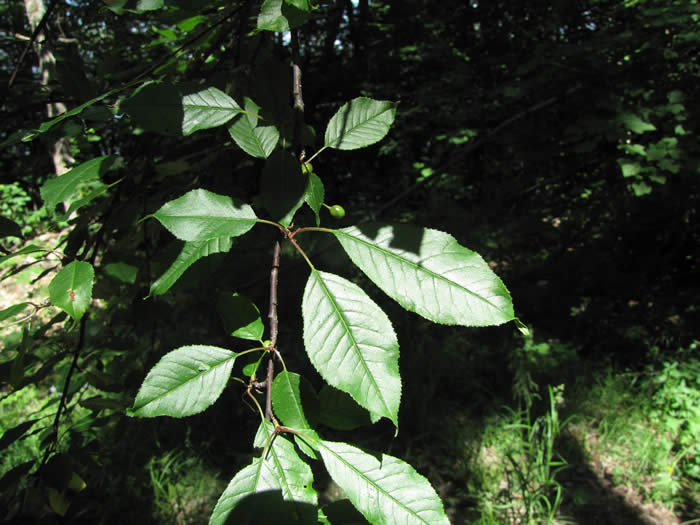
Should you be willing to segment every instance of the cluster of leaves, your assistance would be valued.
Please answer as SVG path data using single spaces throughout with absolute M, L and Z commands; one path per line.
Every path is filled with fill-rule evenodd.
M 307 361 L 330 368 L 306 317 L 325 311 L 335 294 L 366 305 L 371 281 L 406 308 L 440 323 L 479 324 L 456 295 L 427 305 L 415 300 L 407 283 L 413 275 L 421 281 L 415 293 L 425 298 L 455 291 L 450 286 L 425 290 L 441 272 L 458 273 L 449 257 L 433 269 L 421 258 L 437 250 L 466 261 L 467 253 L 451 236 L 472 247 L 494 246 L 522 313 L 549 331 L 584 342 L 599 353 L 623 354 L 630 339 L 687 337 L 697 323 L 696 290 L 688 278 L 696 273 L 697 220 L 697 112 L 689 101 L 697 97 L 697 4 L 690 2 L 582 2 L 548 6 L 502 2 L 421 2 L 375 1 L 313 3 L 304 1 L 233 2 L 223 8 L 215 1 L 110 0 L 102 11 L 81 2 L 57 4 L 47 27 L 60 70 L 48 86 L 25 63 L 8 97 L 1 97 L 6 129 L 0 130 L 2 183 L 22 180 L 22 206 L 32 207 L 41 201 L 70 227 L 55 245 L 3 243 L 3 279 L 12 278 L 19 269 L 42 262 L 53 282 L 40 301 L 24 300 L 1 312 L 5 322 L 32 317 L 26 332 L 6 341 L 0 371 L 3 393 L 55 384 L 66 400 L 53 424 L 32 417 L 3 438 L 3 447 L 34 434 L 47 456 L 19 466 L 0 483 L 3 487 L 34 486 L 24 476 L 31 473 L 53 488 L 51 508 L 86 507 L 67 484 L 78 471 L 92 488 L 106 482 L 95 476 L 111 438 L 99 440 L 93 428 L 129 430 L 146 422 L 121 417 L 145 375 L 167 349 L 197 347 L 227 349 L 214 308 L 223 319 L 227 334 L 256 341 L 254 348 L 229 350 L 230 376 L 242 380 L 252 395 L 267 381 L 263 371 L 275 348 L 292 369 Z M 396 424 L 397 399 L 371 397 L 371 382 L 347 385 L 334 369 L 320 389 L 316 375 L 298 379 L 305 424 L 284 413 L 279 394 L 270 393 L 276 422 L 307 437 L 265 426 L 271 447 L 293 434 L 296 446 L 318 456 L 316 430 L 344 428 L 384 417 Z M 265 300 L 260 255 L 282 234 L 284 268 L 310 269 L 308 292 L 294 288 L 308 277 L 286 276 L 280 291 L 304 307 L 299 340 L 307 330 L 306 355 L 286 333 L 280 348 L 265 331 L 256 305 Z M 396 104 L 384 100 L 400 101 L 397 123 L 381 144 L 344 154 L 343 147 L 370 145 L 347 133 L 345 118 L 357 111 L 385 108 L 377 123 L 389 129 Z M 25 22 L 21 2 L 1 7 L 0 33 L 13 64 L 0 63 L 9 78 L 25 43 L 12 37 Z M 371 342 L 393 358 L 382 362 L 388 385 L 401 385 L 403 408 L 414 384 L 395 369 L 400 321 L 392 315 L 398 338 Z M 46 181 L 53 169 L 45 146 L 58 138 L 68 141 L 77 165 L 68 174 Z M 289 59 L 297 38 L 304 65 L 305 114 L 292 105 Z M 366 274 L 353 280 L 367 290 L 358 292 L 332 257 L 318 247 L 336 246 Z M 34 222 L 4 207 L 0 233 L 13 236 Z M 70 111 L 40 125 L 46 100 L 65 100 Z M 401 225 L 361 223 L 388 210 Z M 338 230 L 320 227 L 326 213 L 341 218 L 349 217 Z M 304 124 L 319 126 L 336 119 L 330 140 Z M 206 211 L 193 224 L 180 214 L 188 208 Z M 42 325 L 34 314 L 58 309 L 62 312 Z M 403 224 L 421 222 L 449 231 L 451 235 Z M 311 166 L 301 149 L 326 153 Z M 373 305 L 371 322 L 388 328 Z M 15 501 L 38 501 L 10 489 Z M 59 322 L 74 330 L 56 334 Z M 342 522 L 326 507 L 327 520 Z M 78 36 L 78 47 L 62 36 Z M 296 325 L 286 319 L 281 332 Z
M 666 474 L 670 476 L 676 470 L 696 480 L 700 479 L 700 465 L 697 436 L 700 435 L 700 408 L 697 403 L 700 386 L 700 362 L 692 355 L 698 344 L 695 340 L 687 349 L 679 351 L 678 361 L 664 363 L 660 371 L 648 370 L 650 374 L 647 387 L 652 389 L 650 418 L 667 431 L 664 440 L 668 440 L 668 448 L 675 457 L 673 464 L 668 466 Z
M 351 503 L 370 523 L 448 523 L 442 504 L 429 482 L 404 461 L 385 454 L 378 457 L 350 444 L 323 439 L 318 426 L 345 429 L 388 418 L 398 434 L 401 391 L 398 338 L 387 315 L 358 285 L 341 276 L 317 269 L 298 241 L 301 233 L 314 232 L 333 237 L 363 274 L 402 307 L 436 323 L 467 326 L 497 325 L 516 320 L 509 292 L 485 261 L 445 232 L 406 224 L 367 223 L 336 229 L 320 227 L 323 206 L 337 219 L 346 215 L 342 206 L 324 204 L 325 186 L 310 162 L 326 149 L 353 150 L 368 147 L 385 137 L 394 121 L 397 104 L 360 96 L 341 106 L 327 123 L 322 146 L 309 158 L 295 156 L 294 148 L 314 145 L 314 130 L 302 125 L 297 98 L 294 109 L 287 104 L 289 87 L 284 83 L 270 87 L 267 95 L 242 96 L 242 104 L 217 87 L 204 88 L 162 81 L 146 81 L 118 105 L 140 130 L 183 139 L 200 131 L 224 126 L 232 140 L 251 158 L 264 160 L 255 207 L 235 197 L 195 187 L 141 220 L 153 218 L 183 244 L 179 254 L 150 286 L 149 298 L 166 294 L 193 264 L 210 255 L 226 253 L 245 236 L 255 236 L 263 226 L 275 228 L 308 264 L 310 274 L 301 299 L 304 344 L 309 360 L 327 384 L 318 394 L 307 379 L 287 369 L 283 345 L 277 342 L 278 322 L 276 308 L 279 248 L 275 248 L 271 267 L 269 340 L 263 340 L 264 329 L 257 305 L 239 293 L 220 293 L 217 308 L 231 336 L 254 342 L 240 352 L 205 344 L 183 345 L 165 354 L 148 373 L 127 415 L 138 417 L 188 417 L 206 410 L 221 396 L 242 356 L 253 357 L 236 379 L 246 386 L 246 392 L 262 418 L 253 445 L 265 450 L 232 478 L 213 512 L 210 523 L 223 523 L 232 517 L 280 514 L 286 523 L 344 523 L 350 515 L 344 502 L 319 510 L 310 467 L 297 451 L 324 464 L 331 477 L 344 491 Z M 135 282 L 138 268 L 119 262 L 97 265 L 98 244 L 87 245 L 79 255 L 69 239 L 62 269 L 50 280 L 47 303 L 22 302 L 0 311 L 0 322 L 50 306 L 62 311 L 81 334 L 65 379 L 65 389 L 74 391 L 85 383 L 70 383 L 85 343 L 86 322 L 96 284 L 96 270 L 127 284 Z M 41 185 L 41 197 L 50 213 L 63 204 L 62 221 L 78 216 L 75 232 L 88 226 L 87 211 L 104 196 L 117 192 L 123 179 L 104 182 L 110 172 L 120 172 L 128 158 L 102 154 Z M 79 491 L 85 486 L 68 455 L 58 453 L 58 427 L 68 399 L 67 391 L 61 398 L 52 428 L 45 429 L 45 453 L 39 473 L 57 473 L 48 495 L 48 506 L 63 516 L 69 509 L 67 490 Z M 265 1 L 257 18 L 259 31 L 284 31 L 302 24 L 313 8 L 308 2 Z M 32 130 L 19 130 L 4 141 L 6 148 L 36 139 L 67 120 L 101 105 L 114 89 Z M 25 354 L 21 348 L 10 365 L 10 382 L 16 389 L 38 380 L 36 375 L 25 378 Z M 102 395 L 80 403 L 88 409 L 119 409 L 123 401 Z M 91 383 L 99 389 L 119 391 L 102 363 Z M 29 420 L 7 432 L 2 442 L 5 447 L 28 433 L 37 420 Z M 38 245 L 28 244 L 0 259 L 1 263 L 17 257 L 49 251 Z M 284 65 L 272 62 L 263 68 L 261 76 L 285 78 Z M 304 204 L 312 211 L 316 226 L 298 227 Z M 11 472 L 7 482 L 33 467 L 30 462 Z M 254 392 L 264 390 L 268 404 L 264 411 Z M 108 211 L 97 239 L 105 235 Z M 129 5 L 110 6 L 120 13 Z M 149 3 L 136 10 L 159 8 Z M 274 374 L 277 362 L 284 370 Z
M 165 204 L 152 216 L 186 245 L 177 260 L 151 288 L 151 294 L 164 293 L 187 264 L 204 255 L 231 246 L 232 239 L 246 234 L 258 223 L 276 226 L 305 258 L 311 270 L 302 299 L 304 343 L 310 361 L 328 384 L 348 394 L 356 403 L 368 410 L 373 421 L 385 416 L 398 428 L 401 383 L 398 368 L 398 341 L 388 317 L 357 285 L 338 275 L 317 270 L 298 245 L 295 237 L 301 232 L 316 231 L 334 235 L 355 265 L 374 283 L 405 308 L 437 323 L 481 326 L 500 324 L 514 319 L 510 295 L 482 258 L 442 232 L 408 225 L 367 224 L 335 230 L 317 227 L 289 229 L 295 213 L 305 201 L 313 210 L 318 224 L 324 189 L 319 177 L 308 171 L 304 177 L 300 164 L 283 149 L 275 149 L 279 131 L 271 125 L 256 133 L 257 114 L 245 114 L 228 129 L 244 151 L 267 159 L 261 183 L 266 211 L 280 222 L 259 219 L 249 205 L 199 188 Z M 294 523 L 309 521 L 307 506 L 317 504 L 310 470 L 281 433 L 293 434 L 299 448 L 313 458 L 319 455 L 334 480 L 342 487 L 355 507 L 372 523 L 416 521 L 430 523 L 447 522 L 441 504 L 425 479 L 405 463 L 388 455 L 379 460 L 351 445 L 322 440 L 307 414 L 302 392 L 314 399 L 316 393 L 300 376 L 284 369 L 270 385 L 274 424 L 263 421 L 254 444 L 265 447 L 263 455 L 237 474 L 221 497 L 212 517 L 212 523 L 222 523 L 246 498 L 265 491 L 281 491 L 282 500 L 295 503 Z M 256 351 L 264 354 L 246 369 L 249 389 L 255 385 L 265 359 L 283 359 L 276 343 L 262 341 L 261 318 L 248 316 L 258 308 L 237 294 L 222 313 L 234 336 L 257 339 L 259 344 L 240 353 L 217 347 L 197 345 L 183 346 L 165 355 L 148 374 L 129 413 L 133 416 L 189 416 L 203 411 L 217 400 L 229 380 L 236 358 Z M 344 105 L 327 123 L 324 148 L 355 149 L 370 145 L 387 134 L 395 109 L 391 103 L 361 98 Z M 218 126 L 243 112 L 231 98 L 211 91 L 198 94 L 195 110 L 182 99 L 183 135 L 190 131 L 194 120 L 198 128 Z M 349 425 L 338 406 L 329 405 L 344 427 Z M 325 422 L 332 416 L 322 409 L 316 417 Z M 269 141 L 262 139 L 264 133 L 274 138 Z M 297 195 L 290 188 L 299 188 Z

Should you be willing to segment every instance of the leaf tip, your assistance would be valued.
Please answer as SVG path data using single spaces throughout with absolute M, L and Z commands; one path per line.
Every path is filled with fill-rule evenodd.
M 530 330 L 519 318 L 515 317 L 514 320 L 516 327 L 525 337 L 529 337 L 531 334 Z

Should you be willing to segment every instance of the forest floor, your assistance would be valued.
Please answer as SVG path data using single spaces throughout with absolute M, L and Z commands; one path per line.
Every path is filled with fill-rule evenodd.
M 562 500 L 552 524 L 635 525 L 675 525 L 699 523 L 700 494 L 691 492 L 695 487 L 683 486 L 676 491 L 687 494 L 681 503 L 676 502 L 673 510 L 666 504 L 648 496 L 654 492 L 655 479 L 651 476 L 625 479 L 624 473 L 636 467 L 609 450 L 609 444 L 593 421 L 582 417 L 564 426 L 560 438 L 561 444 L 558 450 L 568 465 L 555 476 L 562 489 Z M 528 522 L 523 519 L 525 497 L 513 483 L 514 473 L 494 480 L 493 472 L 503 474 L 502 466 L 508 462 L 503 450 L 485 443 L 472 442 L 466 446 L 480 449 L 456 458 L 454 444 L 444 451 L 429 443 L 420 451 L 411 453 L 409 444 L 403 458 L 414 464 L 417 470 L 430 478 L 445 503 L 446 509 L 453 524 L 479 523 L 485 525 L 504 523 L 515 525 Z M 44 263 L 27 266 L 18 277 L 4 282 L 0 294 L 0 310 L 25 301 L 41 303 L 48 298 L 48 286 L 53 272 L 47 271 L 60 261 L 55 257 Z M 488 493 L 474 494 L 469 478 L 474 475 L 475 464 L 467 458 L 480 458 L 481 466 L 501 465 L 489 474 L 480 473 L 490 486 L 499 488 L 492 496 L 502 505 L 485 519 L 483 505 Z M 219 496 L 194 494 L 199 511 L 191 513 L 188 518 L 178 517 L 178 523 L 198 523 L 208 515 L 207 506 L 200 503 Z M 20 337 L 18 325 L 6 325 L 0 332 L 0 340 L 6 343 Z M 497 426 L 491 429 L 482 428 L 482 434 L 492 434 L 492 442 L 507 441 L 512 438 L 499 434 L 504 429 Z M 54 246 L 57 238 L 55 233 L 33 241 L 42 246 Z M 42 309 L 34 322 L 46 322 L 55 312 L 54 308 Z M 459 423 L 465 427 L 490 425 L 487 420 L 471 421 L 465 416 Z M 323 493 L 321 499 L 338 499 L 338 493 Z M 430 424 L 428 428 L 439 428 L 444 422 L 443 418 Z M 172 501 L 173 512 L 187 503 Z M 168 523 L 162 512 L 154 522 Z M 163 480 L 163 485 L 179 483 L 177 479 Z M 11 269 L 5 264 L 0 275 L 4 275 Z M 213 482 L 207 486 L 218 488 L 222 484 Z M 28 258 L 15 264 L 26 264 L 32 260 Z M 2 422 L 8 427 L 20 422 Z M 154 459 L 161 452 L 154 450 Z M 436 463 L 435 457 L 444 458 Z

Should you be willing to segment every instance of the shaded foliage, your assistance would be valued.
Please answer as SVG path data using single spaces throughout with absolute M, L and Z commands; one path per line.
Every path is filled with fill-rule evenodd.
M 567 1 L 553 5 L 500 2 L 331 1 L 318 6 L 296 30 L 295 43 L 280 33 L 256 32 L 259 2 L 175 2 L 152 10 L 107 2 L 100 10 L 85 2 L 56 3 L 43 32 L 43 43 L 55 54 L 56 72 L 45 85 L 34 51 L 20 59 L 31 33 L 21 2 L 0 7 L 1 72 L 0 195 L 23 196 L 14 209 L 0 207 L 4 217 L 18 223 L 29 243 L 58 249 L 62 265 L 84 260 L 96 266 L 93 307 L 76 325 L 54 310 L 6 340 L 0 364 L 3 396 L 26 387 L 69 387 L 64 408 L 50 405 L 66 418 L 57 435 L 48 419 L 17 429 L 17 435 L 39 434 L 45 455 L 25 465 L 3 465 L 2 486 L 21 490 L 35 506 L 28 514 L 40 515 L 48 500 L 31 489 L 36 475 L 60 493 L 71 480 L 54 480 L 37 468 L 55 458 L 71 458 L 56 471 L 76 473 L 87 481 L 88 492 L 67 493 L 69 517 L 109 522 L 119 509 L 101 510 L 97 503 L 146 463 L 146 450 L 124 463 L 118 441 L 141 427 L 123 417 L 147 371 L 169 350 L 185 345 L 229 346 L 215 303 L 222 292 L 238 291 L 258 305 L 267 305 L 268 252 L 275 235 L 269 230 L 235 240 L 233 249 L 179 243 L 157 224 L 142 219 L 197 187 L 252 203 L 280 223 L 293 204 L 267 194 L 260 178 L 272 138 L 266 130 L 252 145 L 237 139 L 238 128 L 255 125 L 240 115 L 231 127 L 180 129 L 185 108 L 168 134 L 156 133 L 163 123 L 137 119 L 128 104 L 141 103 L 135 94 L 147 80 L 163 82 L 185 96 L 213 87 L 247 110 L 279 124 L 279 144 L 291 144 L 300 136 L 307 158 L 324 144 L 322 130 L 343 103 L 360 96 L 399 102 L 395 123 L 387 140 L 354 153 L 330 150 L 314 161 L 314 171 L 326 187 L 321 201 L 343 204 L 342 226 L 376 219 L 432 225 L 482 254 L 515 296 L 518 315 L 544 335 L 575 342 L 578 358 L 643 369 L 645 350 L 652 345 L 673 361 L 673 352 L 697 339 L 698 153 L 698 50 L 700 8 L 695 1 Z M 494 394 L 510 390 L 512 371 L 507 371 L 515 335 L 506 330 L 448 329 L 448 339 L 470 338 L 470 355 L 430 361 L 432 377 L 424 384 L 424 360 L 402 355 L 405 403 L 398 416 L 402 426 L 419 432 L 422 423 L 408 414 L 426 414 L 442 398 L 477 399 L 485 412 L 490 402 L 476 379 L 454 371 L 471 367 L 489 377 Z M 176 449 L 182 442 L 172 436 L 188 432 L 220 468 L 244 467 L 249 443 L 237 436 L 238 421 L 256 430 L 234 393 L 211 407 L 223 428 L 200 415 L 190 423 L 145 424 L 151 434 Z M 50 222 L 31 219 L 45 200 L 39 189 L 57 178 L 50 148 L 61 136 L 68 139 L 75 166 L 107 155 L 112 165 L 83 179 L 74 198 L 48 200 L 59 208 Z M 355 278 L 393 321 L 396 312 L 368 281 L 351 270 L 342 252 L 321 240 L 309 239 L 307 252 L 317 254 L 325 269 Z M 287 365 L 309 377 L 315 388 L 322 383 L 303 354 L 302 323 L 296 312 L 285 313 L 280 336 L 289 341 Z M 282 253 L 280 304 L 294 304 L 303 293 L 306 276 L 301 255 L 285 248 Z M 304 122 L 317 131 L 296 129 L 290 60 L 298 60 L 303 71 Z M 445 346 L 421 321 L 395 327 L 434 347 Z M 58 100 L 71 109 L 94 102 L 47 128 L 46 104 Z M 30 239 L 46 225 L 61 231 L 52 246 Z M 114 483 L 99 473 L 104 461 L 127 465 Z M 299 210 L 298 220 L 310 225 L 328 211 L 319 206 Z M 13 232 L 0 240 L 4 256 L 23 246 Z M 51 290 L 22 312 L 42 313 Z M 18 499 L 1 501 L 6 515 L 18 511 Z M 174 260 L 182 263 L 180 280 L 166 274 Z M 393 430 L 379 422 L 376 433 L 389 440 Z M 0 272 L 7 283 L 15 271 L 6 264 Z M 144 105 L 167 102 L 160 91 Z M 60 270 L 55 257 L 46 271 Z M 15 310 L 2 321 L 19 319 Z

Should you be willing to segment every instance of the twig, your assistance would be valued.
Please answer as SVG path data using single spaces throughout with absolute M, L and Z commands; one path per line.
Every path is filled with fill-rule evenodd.
M 274 355 L 271 355 L 268 361 L 267 369 L 266 384 L 266 398 L 265 413 L 265 417 L 267 421 L 273 421 L 274 417 L 272 408 L 271 391 L 272 385 L 274 378 Z
M 304 113 L 305 107 L 303 99 L 302 84 L 302 72 L 300 62 L 301 62 L 299 48 L 298 34 L 296 30 L 291 30 L 292 59 L 293 81 L 293 101 L 295 113 L 294 132 L 294 143 L 299 146 L 299 159 L 302 160 L 305 158 L 305 153 L 304 146 L 301 139 L 301 133 L 304 122 Z
M 51 444 L 46 448 L 41 462 L 40 469 L 46 464 L 52 451 L 57 447 L 59 437 L 58 435 L 61 415 L 66 406 L 69 395 L 69 390 L 72 376 L 76 368 L 82 350 L 84 346 L 85 336 L 85 330 L 87 317 L 84 316 L 80 322 L 80 327 L 79 338 L 75 348 L 72 362 L 64 383 L 61 397 L 52 426 L 53 439 Z
M 271 390 L 274 377 L 274 359 L 277 342 L 279 322 L 277 313 L 278 291 L 278 279 L 281 248 L 280 241 L 276 239 L 273 250 L 273 259 L 270 274 L 270 301 L 268 317 L 269 321 L 270 337 L 270 347 L 272 350 L 268 363 L 266 381 L 265 380 L 266 393 L 265 416 L 268 421 L 272 421 L 273 417 L 271 398 Z
M 14 70 L 8 82 L 8 88 L 11 88 L 15 80 L 19 70 L 29 50 L 36 40 L 48 21 L 50 15 L 58 3 L 58 0 L 54 0 L 44 13 L 40 21 L 37 25 L 22 52 Z
M 278 280 L 281 246 L 279 241 L 275 241 L 273 252 L 273 260 L 270 275 L 270 304 L 268 318 L 270 322 L 270 346 L 275 348 L 277 344 L 278 330 L 278 316 L 277 312 L 278 290 Z

